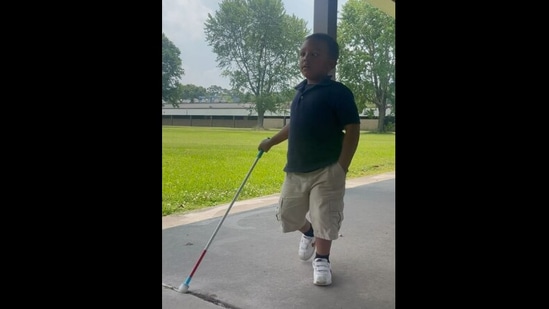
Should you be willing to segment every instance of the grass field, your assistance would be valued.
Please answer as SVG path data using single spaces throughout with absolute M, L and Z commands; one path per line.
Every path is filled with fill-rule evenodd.
M 230 203 L 258 155 L 257 147 L 261 140 L 275 134 L 278 130 L 263 130 L 173 126 L 162 126 L 162 216 Z M 367 132 L 362 132 L 357 151 L 350 166 L 347 179 L 383 173 L 395 170 L 395 133 L 380 134 Z M 283 168 L 286 160 L 287 142 L 283 142 L 261 156 L 237 199 L 241 200 L 279 193 L 284 176 Z

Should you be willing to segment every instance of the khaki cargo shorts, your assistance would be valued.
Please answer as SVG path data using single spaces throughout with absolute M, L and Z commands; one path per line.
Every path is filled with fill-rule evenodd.
M 342 167 L 336 162 L 330 166 L 306 173 L 286 173 L 276 213 L 277 220 L 281 223 L 282 231 L 285 233 L 295 231 L 305 225 L 307 212 L 314 231 L 315 237 L 330 240 L 334 240 L 338 238 L 341 225 L 344 218 L 343 212 L 346 174 Z

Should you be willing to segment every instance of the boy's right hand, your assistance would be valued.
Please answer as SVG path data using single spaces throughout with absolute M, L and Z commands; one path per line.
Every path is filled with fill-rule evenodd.
M 261 141 L 258 147 L 258 150 L 261 150 L 265 152 L 265 153 L 269 151 L 272 146 L 270 138 L 268 138 Z

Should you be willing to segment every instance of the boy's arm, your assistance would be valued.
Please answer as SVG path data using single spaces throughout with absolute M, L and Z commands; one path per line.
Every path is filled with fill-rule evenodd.
M 360 124 L 349 124 L 344 127 L 345 133 L 343 141 L 342 150 L 340 155 L 338 161 L 342 168 L 347 172 L 358 145 L 360 134 Z
M 258 149 L 259 150 L 263 150 L 264 152 L 268 152 L 272 146 L 274 146 L 284 141 L 288 138 L 289 133 L 290 123 L 288 123 L 276 134 L 273 137 L 265 139 L 259 144 Z

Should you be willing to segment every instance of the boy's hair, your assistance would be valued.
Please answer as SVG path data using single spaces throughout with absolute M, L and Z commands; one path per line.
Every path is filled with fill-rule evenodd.
M 327 44 L 329 55 L 332 59 L 337 60 L 338 60 L 339 54 L 339 46 L 336 40 L 331 36 L 325 33 L 314 33 L 310 35 L 309 35 L 304 39 L 308 40 L 311 39 L 325 42 Z

